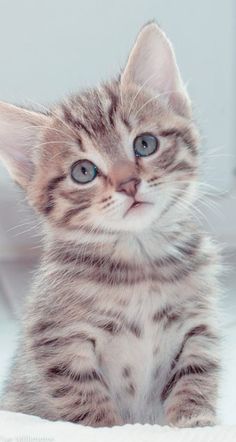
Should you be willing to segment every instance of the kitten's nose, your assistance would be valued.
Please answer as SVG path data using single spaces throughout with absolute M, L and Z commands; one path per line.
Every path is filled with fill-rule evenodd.
M 120 182 L 117 186 L 116 190 L 119 192 L 123 192 L 130 196 L 134 197 L 137 191 L 137 188 L 140 182 L 140 179 L 135 177 L 133 177 L 131 176 L 124 181 Z
M 110 181 L 113 186 L 117 192 L 122 192 L 130 196 L 134 197 L 137 191 L 138 186 L 141 181 L 138 176 L 138 172 L 137 171 L 136 166 L 133 161 L 123 160 L 115 161 L 110 171 Z

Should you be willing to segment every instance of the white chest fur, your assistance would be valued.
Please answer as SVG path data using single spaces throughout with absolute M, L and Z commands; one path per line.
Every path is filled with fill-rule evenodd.
M 176 327 L 165 328 L 165 321 L 157 321 L 153 319 L 156 312 L 163 310 L 166 303 L 166 293 L 162 293 L 160 289 L 149 285 L 145 291 L 139 289 L 134 294 L 134 288 L 132 288 L 133 295 L 125 312 L 127 323 L 130 327 L 124 328 L 123 333 L 107 334 L 101 349 L 101 367 L 108 382 L 115 401 L 119 406 L 123 419 L 128 422 L 162 422 L 162 410 L 160 398 L 171 362 L 181 342 L 181 337 L 176 337 Z

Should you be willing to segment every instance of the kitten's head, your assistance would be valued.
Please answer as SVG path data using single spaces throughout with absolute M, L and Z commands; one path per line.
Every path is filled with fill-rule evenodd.
M 150 23 L 142 29 L 132 50 L 125 68 L 119 79 L 102 85 L 96 89 L 87 91 L 69 98 L 47 115 L 26 110 L 2 103 L 0 107 L 0 156 L 14 179 L 19 184 L 26 190 L 30 202 L 45 218 L 50 224 L 59 228 L 72 231 L 84 230 L 137 231 L 149 228 L 154 223 L 163 225 L 172 223 L 186 211 L 193 199 L 196 179 L 197 161 L 197 138 L 196 131 L 191 119 L 191 105 L 180 76 L 171 44 L 156 24 Z

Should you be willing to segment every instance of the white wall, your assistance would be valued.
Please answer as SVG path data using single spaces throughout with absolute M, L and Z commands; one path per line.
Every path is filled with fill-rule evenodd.
M 195 114 L 203 136 L 203 144 L 204 158 L 207 165 L 204 169 L 205 179 L 224 193 L 233 187 L 233 170 L 235 166 L 235 94 L 235 49 L 236 43 L 235 20 L 236 2 L 232 0 L 121 0 L 117 1 L 107 0 L 0 0 L 0 99 L 14 103 L 29 104 L 36 103 L 47 104 L 57 100 L 69 92 L 94 84 L 116 73 L 124 64 L 131 46 L 140 27 L 149 20 L 155 18 L 167 32 L 175 47 L 178 61 L 184 78 L 194 103 Z M 8 185 L 9 181 L 0 168 L 0 212 L 4 197 L 6 210 L 9 195 L 13 200 L 17 198 Z M 5 223 L 0 213 L 0 230 L 6 231 Z M 8 195 L 1 191 L 3 183 L 7 188 Z M 209 151 L 215 151 L 214 157 Z

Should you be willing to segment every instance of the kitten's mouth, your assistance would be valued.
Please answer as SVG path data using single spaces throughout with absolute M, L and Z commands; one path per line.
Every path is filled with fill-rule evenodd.
M 139 212 L 145 208 L 147 206 L 153 205 L 152 203 L 144 201 L 137 201 L 135 200 L 126 211 L 123 217 L 125 217 L 131 212 Z

